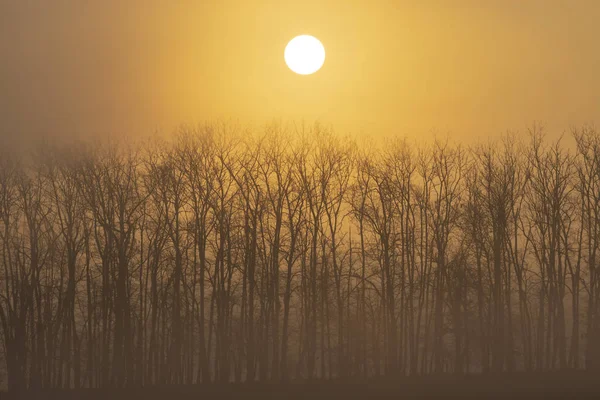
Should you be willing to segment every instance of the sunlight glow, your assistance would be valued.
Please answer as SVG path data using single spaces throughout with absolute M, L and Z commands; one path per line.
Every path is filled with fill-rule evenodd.
M 308 35 L 300 35 L 291 40 L 286 47 L 284 54 L 285 62 L 292 71 L 298 74 L 305 75 L 313 74 L 321 68 L 325 60 L 325 50 L 323 44 L 315 37 Z

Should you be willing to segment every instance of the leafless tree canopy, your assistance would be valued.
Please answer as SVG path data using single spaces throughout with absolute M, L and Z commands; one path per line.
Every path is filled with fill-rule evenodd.
M 370 151 L 317 125 L 302 130 L 274 124 L 251 136 L 227 123 L 208 125 L 183 129 L 171 140 L 133 144 L 52 146 L 47 144 L 23 157 L 8 153 L 0 156 L 0 310 L 3 374 L 9 388 L 71 388 L 242 381 L 283 381 L 325 378 L 568 369 L 600 370 L 600 186 L 600 134 L 590 127 L 575 130 L 576 148 L 548 141 L 534 128 L 523 142 L 511 137 L 483 146 L 466 148 L 439 140 L 419 147 L 398 139 Z

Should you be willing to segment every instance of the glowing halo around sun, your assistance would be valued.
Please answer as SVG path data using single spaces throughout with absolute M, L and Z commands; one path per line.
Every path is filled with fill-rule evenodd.
M 308 75 L 317 72 L 322 66 L 325 60 L 325 50 L 323 44 L 315 37 L 308 35 L 301 35 L 292 39 L 287 45 L 284 52 L 284 58 L 287 65 L 293 72 L 302 75 Z

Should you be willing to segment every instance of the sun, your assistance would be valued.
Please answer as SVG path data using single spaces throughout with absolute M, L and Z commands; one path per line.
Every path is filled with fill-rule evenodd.
M 325 50 L 323 44 L 315 37 L 308 35 L 301 35 L 292 39 L 287 45 L 284 52 L 284 58 L 287 65 L 293 72 L 302 75 L 308 75 L 317 72 L 322 66 L 325 60 Z

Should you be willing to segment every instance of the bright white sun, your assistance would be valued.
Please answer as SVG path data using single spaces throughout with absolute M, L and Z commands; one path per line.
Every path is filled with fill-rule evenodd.
M 321 68 L 325 60 L 325 49 L 321 42 L 315 37 L 308 35 L 301 35 L 292 39 L 286 46 L 284 54 L 284 58 L 287 65 L 292 71 L 298 74 L 305 75 L 313 74 Z

